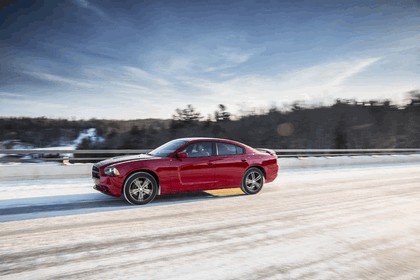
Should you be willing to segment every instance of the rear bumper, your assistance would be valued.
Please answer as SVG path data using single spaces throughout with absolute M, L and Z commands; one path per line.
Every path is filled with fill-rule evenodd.
M 273 181 L 277 178 L 279 170 L 279 166 L 276 164 L 277 165 L 273 165 L 266 169 L 266 182 L 268 183 Z

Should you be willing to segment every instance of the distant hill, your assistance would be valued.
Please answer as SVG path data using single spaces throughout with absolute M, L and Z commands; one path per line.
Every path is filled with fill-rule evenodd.
M 126 121 L 116 120 L 100 120 L 96 119 L 86 120 L 73 120 L 41 118 L 25 118 L 0 118 L 0 142 L 8 143 L 12 143 L 11 140 L 21 142 L 34 147 L 65 146 L 72 145 L 83 132 L 94 127 L 97 136 L 105 139 L 126 133 L 136 126 L 144 128 L 155 127 L 162 129 L 168 129 L 171 120 L 150 119 L 130 120 Z M 80 145 L 84 141 L 80 141 L 75 145 Z
M 251 114 L 235 120 L 230 120 L 230 113 L 216 114 L 216 118 L 203 121 L 197 112 L 190 106 L 183 110 L 177 110 L 178 114 L 173 120 L 147 119 L 131 120 L 127 121 L 94 119 L 77 121 L 73 120 L 38 118 L 0 118 L 0 142 L 17 141 L 33 147 L 64 146 L 74 142 L 84 131 L 94 128 L 96 138 L 82 137 L 77 143 L 78 149 L 147 149 L 156 147 L 169 140 L 180 137 L 203 136 L 227 138 L 240 141 L 255 147 L 284 148 L 420 148 L 420 94 L 414 97 L 407 105 L 402 107 L 395 106 L 386 101 L 372 101 L 368 102 L 344 101 L 339 100 L 332 106 L 305 107 L 294 104 L 289 110 L 284 112 L 272 109 L 263 114 Z

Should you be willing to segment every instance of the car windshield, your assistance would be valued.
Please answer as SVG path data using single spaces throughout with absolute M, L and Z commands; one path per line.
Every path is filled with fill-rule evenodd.
M 175 151 L 180 147 L 189 141 L 184 140 L 181 140 L 177 139 L 179 140 L 173 140 L 162 145 L 152 151 L 148 153 L 150 155 L 160 157 L 166 157 L 168 156 Z

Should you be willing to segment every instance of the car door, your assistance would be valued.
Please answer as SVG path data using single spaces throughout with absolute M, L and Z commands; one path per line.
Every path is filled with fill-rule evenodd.
M 214 148 L 212 142 L 194 142 L 187 146 L 182 152 L 187 153 L 187 158 L 179 158 L 173 162 L 177 169 L 177 183 L 179 191 L 196 191 L 210 189 L 214 186 L 214 169 L 211 163 Z
M 222 142 L 216 142 L 216 155 L 211 163 L 212 163 L 214 169 L 215 183 L 214 188 L 239 187 L 241 183 L 243 175 L 249 165 L 246 159 L 245 149 L 236 145 L 228 143 Z

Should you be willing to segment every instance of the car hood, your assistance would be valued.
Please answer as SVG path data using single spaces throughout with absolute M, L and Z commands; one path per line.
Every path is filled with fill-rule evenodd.
M 158 159 L 158 157 L 153 156 L 145 154 L 141 154 L 137 155 L 121 156 L 120 156 L 107 159 L 99 162 L 94 165 L 97 167 L 101 167 L 110 165 L 118 163 L 126 162 L 136 160 L 145 160 Z

